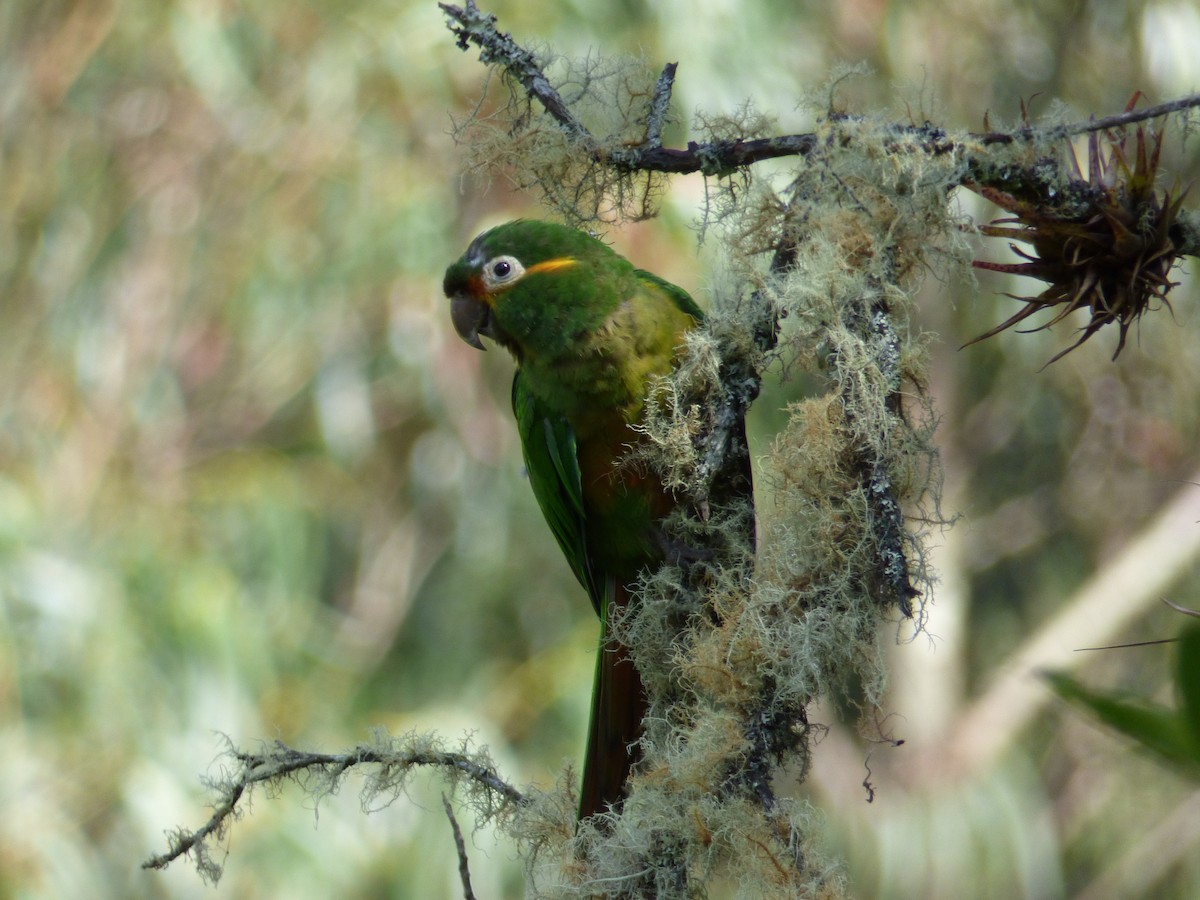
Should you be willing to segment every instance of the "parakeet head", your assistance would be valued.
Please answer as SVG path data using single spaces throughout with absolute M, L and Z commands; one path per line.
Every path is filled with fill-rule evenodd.
M 451 301 L 451 319 L 459 336 L 470 345 L 484 350 L 479 336 L 487 336 L 509 349 L 519 361 L 528 357 L 553 357 L 602 324 L 622 298 L 622 282 L 634 279 L 634 266 L 597 239 L 581 231 L 553 223 L 518 219 L 480 234 L 445 274 L 443 289 Z

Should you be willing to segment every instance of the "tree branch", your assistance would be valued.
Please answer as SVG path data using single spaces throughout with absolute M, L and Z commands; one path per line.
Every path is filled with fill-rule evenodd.
M 452 22 L 450 26 L 464 52 L 473 44 L 480 48 L 480 60 L 488 65 L 498 65 L 536 100 L 569 136 L 580 141 L 593 162 L 609 164 L 621 170 L 681 174 L 725 175 L 759 162 L 793 156 L 807 156 L 819 146 L 822 138 L 813 132 L 747 140 L 737 139 L 701 142 L 689 141 L 685 148 L 670 148 L 661 146 L 661 117 L 668 103 L 677 64 L 667 65 L 657 85 L 646 139 L 640 145 L 615 149 L 603 147 L 572 111 L 548 79 L 533 53 L 519 45 L 510 35 L 496 30 L 496 15 L 482 13 L 472 0 L 462 7 L 440 2 L 439 6 Z M 1121 127 L 1200 107 L 1200 92 L 1140 110 L 1132 110 L 1082 122 L 1049 126 L 1024 125 L 1016 130 L 968 133 L 963 141 L 954 141 L 933 125 L 896 126 L 897 138 L 904 138 L 908 148 L 915 137 L 919 146 L 931 155 L 959 151 L 971 154 L 974 147 L 1051 140 Z
M 503 804 L 524 805 L 528 801 L 521 792 L 502 779 L 485 758 L 438 749 L 433 739 L 412 737 L 402 746 L 386 736 L 376 745 L 359 745 L 347 753 L 333 754 L 295 750 L 278 741 L 270 749 L 260 753 L 248 753 L 231 748 L 228 753 L 239 765 L 235 777 L 213 784 L 222 796 L 209 820 L 196 831 L 177 830 L 169 836 L 169 850 L 142 862 L 143 869 L 163 869 L 181 856 L 192 854 L 204 880 L 215 883 L 221 877 L 221 867 L 211 859 L 206 846 L 210 839 L 222 840 L 232 822 L 240 815 L 239 804 L 255 785 L 276 783 L 305 774 L 317 779 L 311 792 L 319 798 L 329 793 L 351 769 L 363 766 L 375 766 L 380 768 L 364 789 L 364 800 L 399 790 L 407 773 L 417 767 L 429 766 L 441 768 L 463 776 Z
M 1013 132 L 994 132 L 970 135 L 983 144 L 1006 144 L 1019 141 L 1052 140 L 1127 126 L 1200 106 L 1200 94 L 1192 94 L 1185 97 L 1139 110 L 1126 110 L 1120 113 L 1086 121 L 1055 126 L 1037 126 L 1027 125 Z
M 590 131 L 573 115 L 568 105 L 546 77 L 534 53 L 518 45 L 509 34 L 499 32 L 496 27 L 496 15 L 483 13 L 479 10 L 473 0 L 468 0 L 464 8 L 445 3 L 438 3 L 441 10 L 459 26 L 451 26 L 459 48 L 466 51 L 472 43 L 480 48 L 480 59 L 484 64 L 501 66 L 509 76 L 515 79 L 531 97 L 537 100 L 568 134 L 578 139 L 591 139 Z
M 457 854 L 459 862 L 459 873 L 463 890 L 464 900 L 476 900 L 471 883 L 468 857 L 466 853 L 465 842 L 459 825 L 448 797 L 443 792 L 442 797 L 443 807 L 451 825 Z

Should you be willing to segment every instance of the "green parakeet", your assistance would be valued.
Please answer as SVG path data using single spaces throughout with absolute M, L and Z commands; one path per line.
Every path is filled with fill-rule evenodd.
M 521 219 L 482 233 L 446 272 L 444 285 L 455 330 L 468 344 L 483 350 L 482 335 L 506 347 L 518 364 L 511 396 L 529 480 L 545 518 L 601 620 L 601 640 L 580 802 L 581 819 L 621 803 L 628 773 L 638 757 L 637 744 L 647 703 L 640 677 L 625 648 L 611 638 L 608 626 L 613 609 L 627 603 L 640 573 L 664 559 L 668 547 L 656 524 L 676 505 L 671 492 L 642 467 L 618 464 L 643 437 L 638 431 L 650 380 L 673 370 L 686 332 L 701 322 L 702 314 L 686 291 L 636 267 L 595 237 L 558 224 Z

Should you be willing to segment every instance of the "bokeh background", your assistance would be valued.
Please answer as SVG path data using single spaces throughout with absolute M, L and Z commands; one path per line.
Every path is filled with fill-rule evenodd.
M 524 485 L 508 405 L 509 360 L 476 352 L 453 337 L 440 294 L 441 272 L 480 228 L 537 210 L 537 198 L 465 177 L 449 131 L 481 93 L 485 70 L 456 47 L 434 2 L 15 1 L 0 5 L 0 810 L 0 898 L 455 897 L 460 891 L 437 779 L 417 780 L 410 799 L 365 815 L 353 780 L 316 810 L 299 789 L 259 795 L 231 837 L 224 881 L 209 889 L 185 862 L 155 874 L 138 869 L 174 826 L 197 827 L 209 814 L 201 775 L 220 776 L 223 737 L 337 751 L 366 738 L 371 726 L 476 736 L 513 781 L 550 784 L 582 746 L 596 624 Z M 1200 519 L 1200 347 L 1195 282 L 1184 269 L 1169 312 L 1148 317 L 1115 365 L 1108 333 L 1042 371 L 1072 333 L 1003 336 L 961 352 L 955 347 L 1010 314 L 1013 285 L 989 278 L 982 294 L 930 277 L 918 324 L 940 335 L 930 357 L 948 480 L 944 511 L 964 517 L 935 543 L 942 582 L 926 636 L 898 626 L 887 730 L 903 747 L 863 741 L 835 707 L 807 792 L 822 809 L 859 897 L 1200 896 L 1200 793 L 1188 782 L 1049 698 L 1032 673 L 1041 664 L 1074 665 L 1088 682 L 1170 700 L 1170 647 L 1072 655 L 1097 636 L 1108 642 L 1171 636 L 1180 621 L 1157 598 L 1200 606 L 1196 550 Z M 1023 98 L 1037 117 L 1061 100 L 1070 119 L 1120 111 L 1136 89 L 1159 102 L 1200 85 L 1200 13 L 1194 3 L 703 0 L 535 3 L 498 0 L 489 7 L 518 38 L 573 55 L 642 53 L 652 66 L 677 59 L 678 139 L 696 111 L 726 112 L 750 97 L 786 131 L 807 126 L 795 106 L 841 62 L 869 61 L 874 71 L 851 88 L 863 107 L 964 128 L 1017 119 Z M 703 297 L 711 265 L 692 232 L 705 190 L 699 176 L 675 180 L 661 219 L 614 235 L 622 251 Z M 468 835 L 478 896 L 520 897 L 522 880 L 513 850 L 485 830 Z M 800 383 L 772 373 L 752 424 L 760 448 Z M 1187 184 L 1198 159 L 1172 131 L 1166 165 Z

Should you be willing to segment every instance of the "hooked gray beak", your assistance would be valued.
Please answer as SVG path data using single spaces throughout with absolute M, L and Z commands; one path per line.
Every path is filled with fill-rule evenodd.
M 467 295 L 455 294 L 451 299 L 451 319 L 456 332 L 466 343 L 480 350 L 486 350 L 479 337 L 480 335 L 491 336 L 491 310 L 483 303 Z

